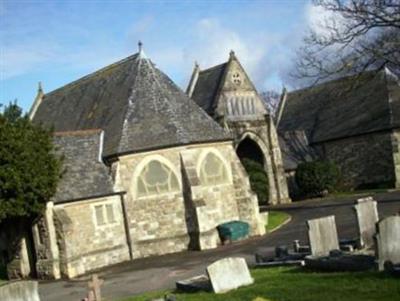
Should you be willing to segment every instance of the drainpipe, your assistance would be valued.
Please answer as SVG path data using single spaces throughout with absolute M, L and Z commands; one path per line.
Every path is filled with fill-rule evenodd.
M 125 231 L 127 244 L 128 244 L 128 248 L 129 252 L 130 260 L 133 260 L 133 257 L 132 244 L 129 226 L 128 216 L 125 201 L 124 194 L 121 193 L 120 195 L 121 199 L 121 203 L 123 215 Z

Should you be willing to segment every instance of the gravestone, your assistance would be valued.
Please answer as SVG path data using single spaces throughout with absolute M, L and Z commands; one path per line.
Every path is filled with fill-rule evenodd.
M 213 263 L 207 267 L 207 273 L 211 283 L 212 288 L 215 293 L 224 293 L 242 286 L 249 285 L 253 283 L 254 281 L 250 274 L 247 264 L 244 258 L 224 258 Z
M 0 286 L 0 300 L 3 301 L 40 301 L 38 290 L 38 281 L 17 281 L 15 282 L 11 282 Z
M 360 246 L 363 248 L 374 248 L 374 236 L 376 232 L 376 224 L 379 219 L 377 207 L 377 202 L 371 197 L 359 199 L 358 198 L 357 203 L 354 207 L 356 215 L 359 236 L 360 242 Z
M 377 232 L 376 236 L 377 246 L 377 252 L 376 256 L 378 260 L 379 271 L 384 269 L 385 262 L 390 261 L 394 265 L 400 264 L 400 215 L 392 216 L 383 219 L 377 223 Z
M 307 221 L 308 230 L 308 234 L 311 250 L 311 254 L 314 256 L 329 256 L 330 251 L 340 249 L 338 239 L 338 238 L 334 215 L 310 220 Z

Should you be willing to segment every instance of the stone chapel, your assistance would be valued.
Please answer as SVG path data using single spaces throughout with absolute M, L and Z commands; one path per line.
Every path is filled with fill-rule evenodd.
M 250 236 L 263 235 L 265 230 L 256 195 L 252 192 L 247 174 L 239 160 L 240 156 L 255 156 L 264 165 L 269 177 L 271 204 L 289 202 L 275 127 L 253 85 L 233 53 L 227 63 L 202 71 L 196 67 L 186 94 L 147 57 L 139 43 L 139 52 L 51 92 L 46 93 L 40 88 L 30 113 L 33 122 L 55 128 L 54 141 L 63 157 L 65 171 L 55 196 L 48 203 L 43 217 L 33 226 L 32 233 L 22 239 L 19 252 L 8 265 L 8 272 L 11 277 L 34 275 L 40 278 L 71 278 L 102 267 L 142 257 L 172 253 L 190 249 L 199 250 L 214 248 L 221 243 L 216 227 L 223 223 L 236 220 L 250 224 Z

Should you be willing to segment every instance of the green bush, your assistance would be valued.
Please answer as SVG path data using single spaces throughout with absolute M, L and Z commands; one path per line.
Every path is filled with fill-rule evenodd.
M 304 162 L 298 165 L 298 167 L 296 171 L 295 178 L 297 184 L 303 194 L 309 196 L 320 196 L 333 191 L 336 189 L 340 179 L 340 173 L 338 167 L 333 162 L 327 161 L 314 161 L 312 162 Z
M 262 164 L 261 164 L 256 161 L 246 158 L 242 159 L 242 163 L 249 176 L 249 178 L 252 190 L 257 194 L 258 200 L 260 204 L 264 204 L 268 202 L 269 198 L 268 179 L 267 175 Z
M 2 265 L 0 262 L 0 283 L 2 279 L 3 280 L 7 279 L 7 270 L 5 265 Z

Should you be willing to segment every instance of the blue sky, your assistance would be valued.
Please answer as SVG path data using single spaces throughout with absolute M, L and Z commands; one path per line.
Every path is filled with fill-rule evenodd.
M 234 50 L 259 90 L 281 89 L 282 84 L 291 85 L 288 74 L 293 65 L 295 49 L 299 46 L 302 37 L 316 16 L 308 1 L 297 0 L 243 1 L 124 1 L 36 1 L 0 0 L 0 104 L 16 99 L 25 110 L 29 110 L 37 91 L 37 84 L 40 80 L 46 93 L 69 82 L 136 52 L 138 39 L 142 41 L 147 55 L 182 88 L 186 88 L 195 59 L 202 69 L 227 60 L 230 48 Z

